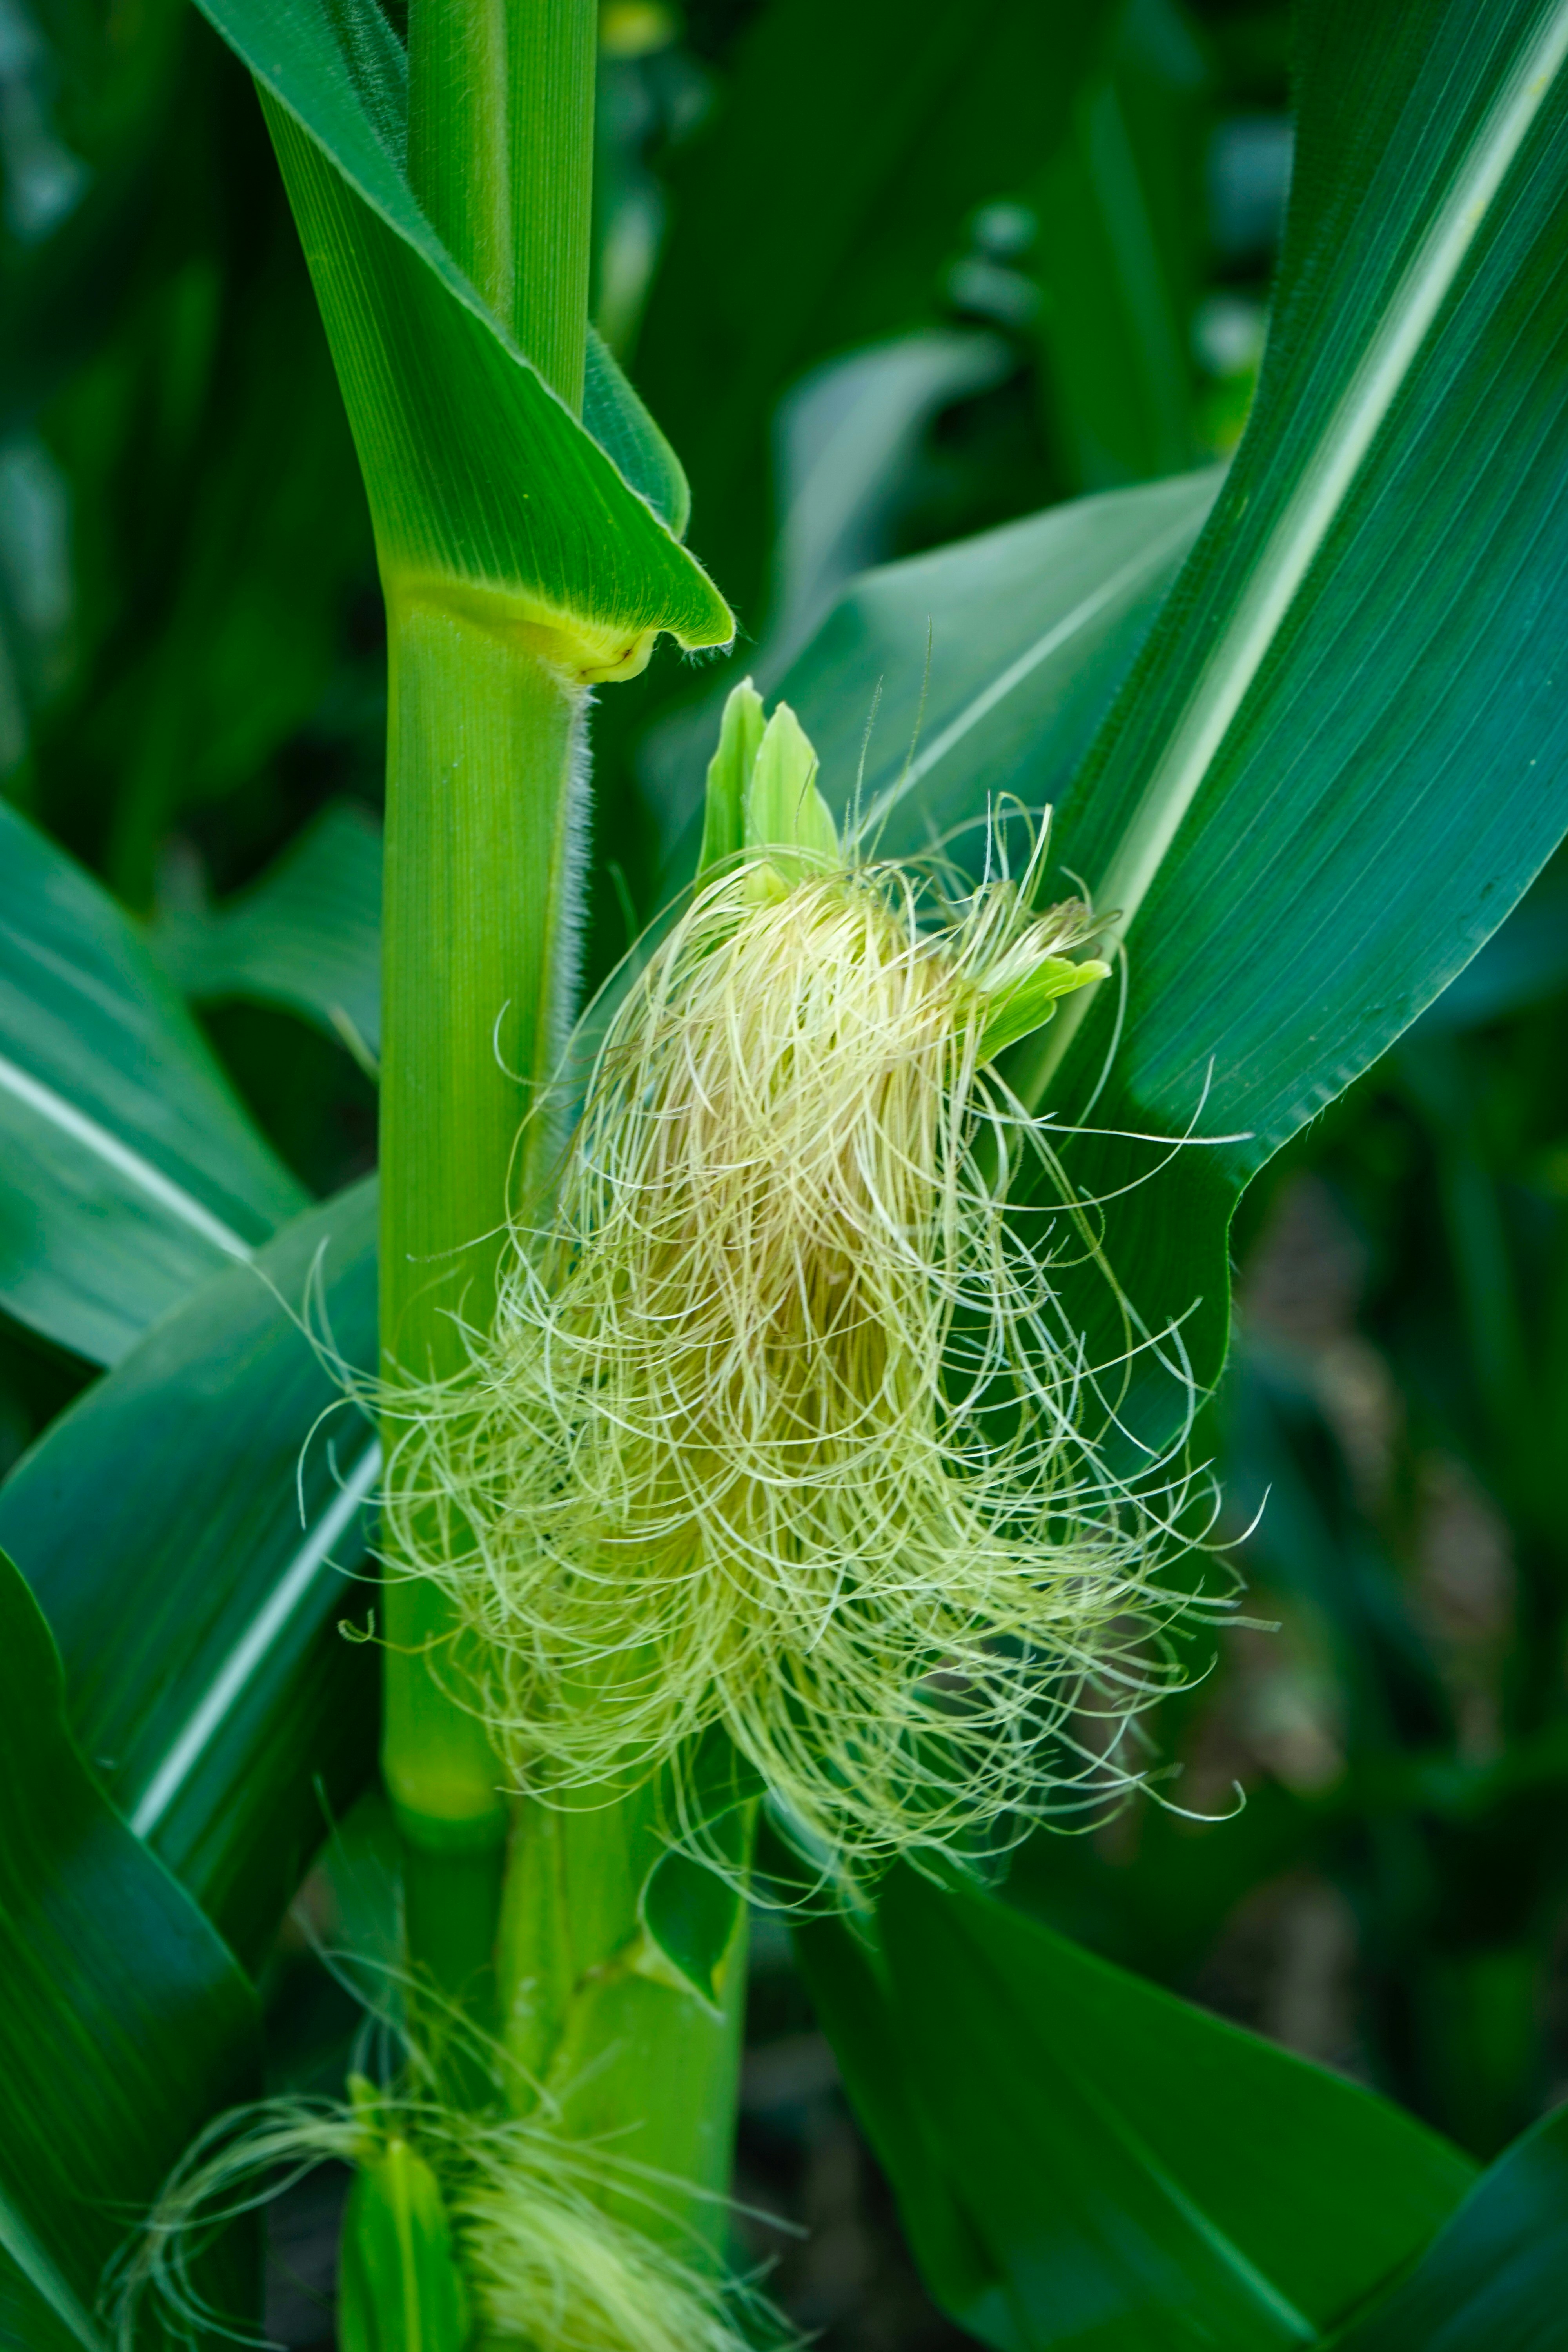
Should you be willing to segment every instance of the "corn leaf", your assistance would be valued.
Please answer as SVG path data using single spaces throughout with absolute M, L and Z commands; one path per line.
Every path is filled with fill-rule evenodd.
M 184 907 L 166 910 L 152 935 L 152 945 L 165 971 L 187 998 L 196 1002 L 242 1000 L 274 1004 L 295 1013 L 347 1044 L 362 1059 L 374 1058 L 379 1047 L 381 959 L 380 940 L 382 849 L 380 828 L 366 809 L 342 801 L 328 807 L 301 832 L 258 880 L 217 908 Z
M 44 1620 L 15 1567 L 0 1553 L 0 1764 L 7 1793 L 0 1821 L 0 2340 L 38 2352 L 107 2352 L 110 2333 L 97 2309 L 103 2269 L 192 2137 L 214 2113 L 248 2093 L 258 2052 L 254 1995 L 233 1958 L 193 1903 L 120 1820 L 86 1769 L 63 1717 L 60 1663 Z M 203 2284 L 237 2321 L 255 2326 L 245 2273 L 233 2272 Z
M 918 853 L 949 835 L 960 862 L 983 864 L 985 811 L 999 796 L 1013 795 L 1033 810 L 1061 799 L 1147 635 L 1212 505 L 1221 478 L 1214 471 L 1077 501 L 936 552 L 867 572 L 845 595 L 781 684 L 822 759 L 822 787 L 840 814 L 848 813 L 857 781 L 866 824 L 889 854 Z
M 1459 2153 L 1393 2105 L 1101 1962 L 990 1898 L 942 1893 L 903 1869 L 889 1879 L 879 1911 L 881 1977 L 839 1925 L 816 1922 L 796 1932 L 805 1969 L 932 2286 L 966 2326 L 1003 2352 L 1037 2352 L 1068 2343 L 1091 2352 L 1145 2352 L 1188 2340 L 1245 2352 L 1306 2343 L 1412 2256 L 1464 2197 L 1475 2169 Z
M 676 537 L 686 502 L 678 466 L 605 352 L 595 351 L 587 425 L 580 425 L 491 316 L 425 218 L 405 179 L 406 58 L 376 0 L 215 0 L 205 12 L 260 83 L 340 374 L 372 503 L 384 577 L 390 590 L 443 601 L 526 634 L 585 677 L 624 674 L 644 662 L 655 634 L 667 627 L 687 646 L 726 643 L 733 632 L 727 606 Z
M 1549 614 L 1568 570 L 1568 416 L 1559 394 L 1568 348 L 1568 268 L 1559 228 L 1568 188 L 1568 8 L 1559 0 L 1510 0 L 1483 12 L 1447 0 L 1390 13 L 1325 0 L 1303 17 L 1299 165 L 1266 367 L 1251 425 L 1201 538 L 1088 759 L 1066 789 L 1051 718 L 994 758 L 979 728 L 950 750 L 930 720 L 908 772 L 880 789 L 891 842 L 916 838 L 921 822 L 977 821 L 999 791 L 1057 797 L 1059 873 L 1084 877 L 1129 944 L 1128 1001 L 1106 985 L 1081 1023 L 1070 1005 L 1014 1073 L 1024 1090 L 1070 1115 L 1086 1104 L 1114 1046 L 1114 1068 L 1092 1116 L 1103 1129 L 1235 1139 L 1183 1152 L 1163 1180 L 1160 1216 L 1113 1215 L 1108 1244 L 1125 1291 L 1152 1327 L 1178 1316 L 1200 1380 L 1218 1370 L 1227 1326 L 1224 1232 L 1239 1192 L 1262 1162 L 1375 1058 L 1464 966 L 1523 892 L 1568 825 L 1568 723 Z M 882 675 L 913 697 L 926 628 L 906 597 L 875 643 L 850 617 L 899 582 L 903 567 L 865 582 L 784 682 L 841 796 L 848 750 Z M 1072 1171 L 1089 1192 L 1110 1196 L 1150 1169 L 1149 1149 L 1111 1140 L 1077 1151 Z M 1005 640 L 989 664 L 988 688 L 1001 698 L 1014 651 Z M 936 641 L 966 631 L 959 601 L 945 622 L 934 602 Z
M 116 1804 L 246 1957 L 259 1958 L 316 1845 L 374 1770 L 377 1652 L 342 1638 L 340 1621 L 364 1626 L 372 1593 L 353 1577 L 364 1563 L 363 1503 L 380 1467 L 373 1434 L 357 1411 L 344 1406 L 316 1429 L 343 1391 L 297 1324 L 319 1260 L 322 1285 L 314 1310 L 349 1363 L 375 1361 L 374 1190 L 366 1183 L 293 1222 L 257 1261 L 210 1279 L 48 1430 L 0 1488 L 0 1534 L 43 1605 L 63 1653 L 71 1725 Z
M 1544 2352 L 1559 2339 L 1568 2299 L 1568 2111 L 1560 2108 L 1521 2138 L 1489 2169 L 1410 2273 L 1370 2310 L 1331 2338 L 1331 2352 L 1402 2352 L 1415 2345 L 1425 2352 Z
M 8 1312 L 82 1357 L 113 1362 L 151 1322 L 226 1261 L 246 1259 L 279 1222 L 302 1207 L 305 1195 L 256 1132 L 179 999 L 131 923 L 94 881 L 14 811 L 0 805 L 0 1301 Z
M 1117 1272 L 1151 1324 L 1205 1302 L 1186 1332 L 1203 1376 L 1216 1368 L 1225 1340 L 1224 1221 L 1254 1170 L 1377 1055 L 1467 962 L 1529 884 L 1568 825 L 1568 730 L 1553 647 L 1541 626 L 1568 568 L 1568 419 L 1559 394 L 1568 342 L 1568 269 L 1559 228 L 1568 185 L 1568 6 L 1524 0 L 1479 12 L 1453 0 L 1386 14 L 1332 0 L 1305 18 L 1298 174 L 1269 351 L 1252 426 L 1170 607 L 1062 812 L 1059 853 L 1123 919 L 1131 977 L 1117 1068 L 1094 1116 L 1106 1128 L 1238 1136 L 1237 1142 L 1181 1155 L 1159 1220 L 1130 1217 Z M 1118 1010 L 1104 990 L 1056 1092 L 1071 1102 L 1108 1050 Z M 1107 1144 L 1082 1167 L 1090 1189 L 1108 1193 L 1136 1171 L 1137 1148 Z
M 1125 11 L 1106 68 L 1077 90 L 1066 135 L 1026 192 L 1039 220 L 1038 252 L 1025 258 L 1043 284 L 1037 329 L 1047 356 L 1046 394 L 1064 473 L 1073 486 L 1095 489 L 1171 473 L 1194 463 L 1198 454 L 1188 324 L 1196 303 L 1201 270 L 1202 157 L 1211 126 L 1204 105 L 1205 65 L 1193 31 L 1174 0 L 1136 0 Z

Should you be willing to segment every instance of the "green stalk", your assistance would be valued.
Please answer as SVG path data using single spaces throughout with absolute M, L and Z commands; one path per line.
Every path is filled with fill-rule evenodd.
M 465 1361 L 459 1319 L 480 1330 L 489 1322 L 520 1127 L 570 1008 L 568 940 L 576 749 L 583 698 L 504 627 L 388 578 L 389 709 L 382 1100 L 382 1336 L 386 1377 L 447 1378 Z M 563 395 L 581 404 L 589 257 L 579 217 L 591 203 L 595 7 L 584 0 L 413 0 L 409 23 L 409 169 L 416 195 L 458 261 Z M 508 1815 L 501 1769 L 475 1711 L 448 1610 L 432 1588 L 392 1574 L 386 1581 L 383 1773 L 406 1843 L 410 1958 L 490 2022 L 489 1987 Z M 553 179 L 511 166 L 543 109 Z M 518 275 L 514 184 L 533 205 L 527 288 Z
M 484 604 L 387 578 L 390 706 L 382 1101 L 382 1330 L 387 1378 L 455 1375 L 466 1360 L 458 1323 L 489 1324 L 508 1205 L 535 1208 L 549 1143 L 516 1150 L 533 1086 L 548 1073 L 570 1010 L 570 938 L 583 697 L 485 615 Z M 384 1773 L 405 1839 L 410 1959 L 502 2035 L 531 2082 L 548 2087 L 565 2130 L 607 2140 L 636 2163 L 670 2177 L 663 2209 L 669 2237 L 689 2251 L 693 2229 L 718 2252 L 731 2156 L 745 1943 L 739 1924 L 713 2006 L 671 1971 L 641 1927 L 638 1897 L 661 1845 L 650 1792 L 603 1791 L 564 1809 L 501 1796 L 506 1776 L 475 1711 L 449 1612 L 432 1587 L 392 1573 L 386 1581 Z M 410 13 L 410 168 L 417 194 L 457 258 L 563 400 L 581 408 L 590 258 L 595 6 L 586 0 L 416 0 Z M 645 2198 L 625 2218 L 650 2226 Z
M 566 984 L 562 929 L 571 888 L 574 743 L 580 701 L 532 656 L 468 618 L 420 599 L 389 596 L 390 711 L 384 921 L 385 984 L 382 1090 L 382 1337 L 386 1377 L 443 1378 L 459 1371 L 466 1356 L 458 1318 L 481 1329 L 490 1318 L 512 1156 L 529 1100 L 524 1074 L 544 1067 Z M 508 1817 L 501 1768 L 472 1708 L 446 1603 L 430 1585 L 392 1575 L 385 1584 L 384 1773 L 407 1844 L 410 1946 L 448 1991 L 484 2000 Z

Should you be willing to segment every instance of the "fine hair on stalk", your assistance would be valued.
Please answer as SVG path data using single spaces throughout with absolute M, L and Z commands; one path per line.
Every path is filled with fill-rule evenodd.
M 1035 911 L 1028 876 L 952 896 L 937 868 L 772 853 L 731 859 L 702 880 L 599 1027 L 597 1046 L 549 1222 L 515 1231 L 492 1329 L 468 1333 L 470 1362 L 447 1383 L 393 1385 L 379 1401 L 394 1443 L 384 1505 L 384 1545 L 394 1572 L 426 1574 L 446 1589 L 469 1637 L 459 1654 L 500 1754 L 534 1794 L 618 1788 L 671 1764 L 699 1733 L 721 1725 L 810 1843 L 852 1878 L 896 1853 L 970 1845 L 1034 1819 L 1081 1810 L 1139 1777 L 1121 1759 L 1121 1735 L 1144 1703 L 1184 1677 L 1165 1629 L 1194 1602 L 1163 1575 L 1202 1494 L 1184 1461 L 1190 1384 L 1178 1438 L 1132 1473 L 1118 1402 L 1134 1357 L 1169 1360 L 1121 1297 L 1090 1209 L 1067 1181 L 1049 1138 L 997 1074 L 992 1039 L 1022 1034 L 997 1014 L 1030 985 L 1063 992 L 1090 973 L 1064 958 L 1094 929 L 1082 903 Z M 1058 1287 L 1065 1269 L 1099 1286 L 1121 1341 L 1096 1361 Z

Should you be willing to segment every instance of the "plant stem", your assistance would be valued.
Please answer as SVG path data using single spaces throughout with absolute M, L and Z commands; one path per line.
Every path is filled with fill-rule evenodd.
M 466 1361 L 460 1321 L 483 1330 L 490 1318 L 517 1135 L 529 1105 L 528 1076 L 547 1066 L 564 1010 L 563 932 L 572 888 L 574 757 L 582 699 L 526 652 L 450 609 L 393 596 L 390 603 L 390 719 L 384 927 L 385 979 L 382 1099 L 382 1331 L 386 1377 L 450 1378 Z M 449 1991 L 462 1993 L 489 1963 L 508 1813 L 500 1769 L 466 1690 L 447 1606 L 432 1586 L 392 1574 L 385 1584 L 384 1778 L 410 1849 L 410 1943 Z M 475 1855 L 489 1853 L 488 1903 Z
M 388 579 L 389 719 L 382 1103 L 382 1347 L 388 1380 L 452 1377 L 466 1360 L 460 1322 L 483 1332 L 490 1321 L 520 1128 L 571 1009 L 567 949 L 582 697 L 500 628 Z M 409 26 L 409 171 L 416 195 L 457 259 L 563 396 L 580 404 L 586 331 L 595 7 L 581 0 L 412 0 Z M 501 1769 L 477 1714 L 449 1609 L 432 1586 L 396 1575 L 385 1583 L 384 1776 L 405 1840 L 410 1957 L 489 2023 L 491 1961 L 508 1811 Z M 519 269 L 519 202 L 527 197 L 526 280 Z
M 408 17 L 409 93 L 408 175 L 426 214 L 458 263 L 499 318 L 511 321 L 515 270 L 509 137 L 507 0 L 410 0 Z
M 459 1323 L 488 1328 L 508 1212 L 544 1171 L 548 1150 L 514 1150 L 534 1085 L 550 1072 L 566 1020 L 582 697 L 475 611 L 387 583 L 391 652 L 383 1087 L 383 1352 L 389 1380 L 454 1377 L 467 1360 Z M 744 1918 L 735 1930 L 716 2008 L 672 1976 L 642 1929 L 639 1895 L 662 1846 L 651 1790 L 598 1791 L 563 1807 L 500 1795 L 505 1777 L 466 1689 L 453 1619 L 435 1587 L 396 1575 L 386 1582 L 384 1776 L 405 1837 L 410 1958 L 503 2040 L 564 2131 L 607 2141 L 668 2187 L 621 2201 L 626 2220 L 690 2251 L 694 2236 L 718 2254 L 730 2162 L 744 1963 Z M 454 255 L 563 400 L 581 407 L 590 264 L 595 6 L 584 0 L 411 0 L 409 166 L 417 194 Z
M 733 2148 L 733 2128 L 745 1986 L 746 1924 L 743 1906 L 721 1970 L 720 2003 L 710 2007 L 662 1964 L 641 1923 L 640 1898 L 648 1872 L 665 1849 L 654 1792 L 646 1787 L 618 1798 L 598 1790 L 557 1805 L 520 1804 L 507 1870 L 498 1960 L 506 2045 L 522 2074 L 548 2095 L 565 2132 L 611 2147 L 658 2179 L 640 2182 L 635 2197 L 605 2193 L 605 2206 L 690 2258 L 696 2247 L 720 2258 Z

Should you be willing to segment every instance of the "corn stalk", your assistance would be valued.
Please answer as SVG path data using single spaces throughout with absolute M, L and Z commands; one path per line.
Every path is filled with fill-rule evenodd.
M 449 283 L 435 289 L 274 96 L 268 111 L 343 382 L 374 515 L 390 638 L 381 1139 L 381 1328 L 394 1451 L 399 1384 L 460 1378 L 469 1331 L 488 1327 L 509 1215 L 538 1216 L 554 1133 L 541 1097 L 572 1016 L 578 854 L 585 826 L 587 705 L 593 682 L 640 667 L 658 625 L 721 635 L 728 615 L 676 543 L 659 530 L 640 606 L 625 604 L 627 540 L 648 536 L 652 518 L 578 429 L 585 390 L 596 16 L 592 0 L 519 0 L 472 11 L 415 0 L 406 56 L 407 187 Z M 512 1795 L 486 1733 L 474 1674 L 440 1594 L 390 1559 L 384 1589 L 384 1775 L 403 1841 L 409 1964 L 511 2056 L 510 2103 L 526 2110 L 542 2089 L 564 2132 L 614 2135 L 630 2158 L 670 2181 L 662 2200 L 673 2234 L 708 2233 L 729 2165 L 742 1975 L 739 1915 L 716 1999 L 706 2000 L 663 1960 L 641 1925 L 641 1890 L 661 1851 L 650 1795 L 594 1790 L 565 1811 Z M 592 484 L 600 511 L 559 467 L 534 466 L 465 393 L 481 376 Z M 492 2096 L 493 2071 L 455 2066 L 452 2096 Z M 518 519 L 509 543 L 493 517 L 498 477 Z M 420 345 L 432 303 L 446 352 Z

